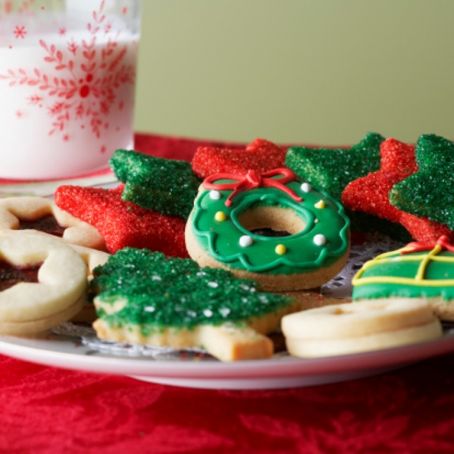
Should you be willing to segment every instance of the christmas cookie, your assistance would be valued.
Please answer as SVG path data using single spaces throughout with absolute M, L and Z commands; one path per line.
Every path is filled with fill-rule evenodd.
M 449 243 L 447 237 L 441 237 L 437 242 L 421 242 L 411 243 L 403 248 L 382 254 L 370 261 L 366 262 L 354 277 L 352 282 L 353 286 L 353 300 L 359 300 L 396 298 L 421 299 L 428 301 L 438 317 L 444 320 L 454 320 L 454 246 Z
M 127 246 L 150 249 L 162 252 L 167 255 L 183 257 L 187 257 L 184 239 L 184 233 L 185 221 L 179 217 L 168 216 L 142 208 L 130 202 L 121 199 L 121 189 L 110 190 L 98 188 L 90 188 L 74 186 L 60 186 L 55 193 L 55 201 L 58 206 L 69 213 L 93 226 L 103 235 L 107 250 L 112 253 Z
M 186 227 L 186 244 L 190 256 L 202 266 L 218 267 L 228 269 L 237 276 L 251 278 L 257 281 L 262 289 L 278 291 L 291 291 L 317 287 L 338 273 L 346 263 L 349 247 L 349 222 L 340 204 L 325 194 L 317 191 L 307 182 L 298 182 L 290 169 L 282 168 L 259 174 L 251 170 L 244 176 L 233 174 L 215 174 L 204 180 Z
M 371 172 L 378 170 L 380 165 L 380 156 L 379 149 L 384 137 L 376 133 L 369 133 L 358 143 L 350 148 L 342 149 L 321 149 L 302 147 L 292 147 L 288 149 L 285 162 L 286 166 L 290 168 L 303 180 L 307 181 L 315 187 L 326 192 L 336 199 L 340 200 L 342 192 L 348 183 Z
M 196 152 L 192 160 L 192 170 L 201 178 L 205 178 L 213 174 L 225 172 L 239 174 L 246 174 L 248 170 L 254 170 L 258 172 L 263 172 L 284 166 L 285 156 L 285 150 L 270 142 L 263 139 L 256 139 L 243 149 L 233 148 L 222 148 L 209 146 L 199 147 Z
M 279 328 L 281 316 L 299 308 L 290 299 L 283 296 L 258 291 L 256 284 L 252 281 L 236 279 L 231 273 L 219 269 L 201 268 L 193 261 L 188 259 L 167 258 L 160 254 L 145 250 L 126 248 L 112 256 L 105 265 L 96 269 L 92 287 L 97 295 L 94 300 L 99 319 L 94 324 L 97 335 L 102 339 L 119 342 L 158 346 L 165 346 L 182 349 L 200 347 L 219 359 L 225 361 L 248 359 L 269 358 L 273 352 L 272 342 L 264 335 Z
M 50 236 L 30 231 L 23 232 L 0 230 L 0 252 L 2 259 L 0 263 L 0 334 L 23 335 L 33 335 L 44 331 L 72 317 L 80 311 L 85 301 L 86 278 L 87 272 L 86 265 L 80 256 L 66 243 Z
M 12 229 L 16 230 L 33 229 L 56 236 L 61 237 L 70 243 L 76 244 L 90 248 L 100 249 L 104 249 L 104 240 L 96 228 L 72 216 L 59 208 L 47 198 L 28 196 L 22 196 L 20 197 L 12 197 L 0 199 L 0 229 Z
M 193 173 L 188 162 L 177 160 L 158 158 L 133 151 L 117 150 L 113 155 L 110 161 L 111 166 L 119 180 L 125 184 L 122 194 L 123 200 L 134 202 L 135 204 L 162 214 L 181 217 L 186 219 L 191 210 L 200 182 Z
M 328 306 L 287 315 L 282 320 L 282 330 L 285 336 L 287 348 L 290 354 L 299 357 L 312 357 L 331 356 L 375 350 L 417 343 L 435 339 L 441 337 L 442 333 L 441 323 L 434 316 L 430 307 L 426 302 L 417 299 L 411 300 L 390 299 L 378 301 L 366 301 L 359 303 L 351 303 Z
M 417 142 L 416 151 L 416 160 L 419 170 L 394 186 L 390 193 L 390 202 L 400 209 L 419 216 L 424 216 L 430 219 L 447 225 L 450 229 L 454 229 L 454 143 L 442 137 L 434 135 L 421 135 Z
M 98 266 L 105 264 L 110 256 L 111 255 L 103 251 L 98 250 L 70 243 L 65 242 L 61 239 L 57 237 L 51 237 L 52 240 L 56 242 L 60 241 L 72 248 L 76 252 L 77 252 L 87 266 L 87 276 L 89 279 L 92 278 L 92 274 L 94 269 Z M 49 238 L 48 234 L 41 231 L 29 230 L 21 230 L 14 232 L 18 235 L 31 235 L 33 239 L 39 235 Z
M 86 266 L 87 275 L 87 279 L 91 280 L 93 276 L 93 270 L 98 266 L 105 264 L 110 256 L 110 255 L 105 252 L 65 242 L 61 239 L 39 231 L 29 230 L 21 230 L 19 231 L 9 231 L 9 235 L 20 235 L 21 238 L 30 238 L 26 241 L 38 241 L 39 236 L 44 237 L 45 242 L 53 241 L 56 243 L 60 242 L 70 247 L 81 257 Z M 90 323 L 96 319 L 93 303 L 84 295 L 83 299 L 82 297 L 80 303 L 82 305 L 81 309 L 74 317 L 70 317 L 72 321 Z M 26 279 L 30 274 L 22 269 L 13 271 L 9 270 L 8 275 L 13 277 L 20 273 L 21 276 Z M 35 276 L 34 270 L 32 272 L 31 276 Z
M 383 141 L 380 148 L 381 160 L 381 166 L 379 171 L 370 173 L 366 176 L 350 182 L 342 193 L 342 202 L 346 208 L 351 210 L 374 215 L 392 222 L 401 224 L 409 233 L 413 239 L 420 241 L 434 241 L 443 235 L 453 235 L 448 227 L 431 221 L 426 218 L 418 217 L 398 209 L 389 203 L 389 192 L 395 184 L 403 180 L 417 171 L 417 165 L 415 160 L 414 147 L 391 138 Z

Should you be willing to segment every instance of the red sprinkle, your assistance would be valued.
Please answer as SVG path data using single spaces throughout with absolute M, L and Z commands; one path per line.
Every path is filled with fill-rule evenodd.
M 147 248 L 156 251 L 160 251 L 169 256 L 188 257 L 184 237 L 185 221 L 179 218 L 165 215 L 142 208 L 130 202 L 121 200 L 121 187 L 112 190 L 74 186 L 60 186 L 55 193 L 55 203 L 61 208 L 76 217 L 94 226 L 101 234 L 105 240 L 107 250 L 112 253 L 125 247 Z
M 243 149 L 222 148 L 214 147 L 198 147 L 192 161 L 192 168 L 195 174 L 201 178 L 205 178 L 212 174 L 221 173 L 227 173 L 244 174 L 249 170 L 254 170 L 261 173 L 277 168 L 285 166 L 285 150 L 270 142 L 263 139 L 256 139 Z
M 394 185 L 417 171 L 417 165 L 415 159 L 414 146 L 400 142 L 390 137 L 382 143 L 380 148 L 381 158 L 381 169 L 355 180 L 348 184 L 342 194 L 342 202 L 349 209 L 374 215 L 402 225 L 416 241 L 435 241 L 443 235 L 453 238 L 453 233 L 447 226 L 402 211 L 391 205 L 389 201 L 389 192 Z

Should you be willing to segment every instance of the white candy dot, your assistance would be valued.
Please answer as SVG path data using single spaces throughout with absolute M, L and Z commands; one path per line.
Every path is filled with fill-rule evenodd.
M 318 246 L 322 246 L 326 244 L 326 237 L 322 234 L 316 234 L 313 239 L 314 244 Z
M 305 182 L 301 184 L 301 190 L 306 193 L 310 192 L 312 190 L 312 186 L 309 183 Z
M 203 309 L 203 315 L 208 318 L 213 316 L 213 312 L 209 309 L 205 309 L 204 311 Z
M 219 310 L 220 314 L 224 317 L 227 317 L 230 313 L 231 312 L 229 308 L 220 308 Z
M 239 245 L 242 247 L 248 247 L 252 245 L 253 241 L 251 237 L 247 235 L 244 235 L 240 237 L 239 241 Z
M 210 199 L 215 200 L 219 200 L 221 197 L 221 193 L 219 191 L 215 190 L 211 190 L 209 193 L 209 195 Z
M 147 312 L 154 312 L 156 310 L 155 307 L 151 306 L 148 306 L 144 308 L 144 311 Z
M 208 286 L 212 288 L 216 288 L 220 285 L 217 282 L 211 281 L 209 283 L 208 281 Z

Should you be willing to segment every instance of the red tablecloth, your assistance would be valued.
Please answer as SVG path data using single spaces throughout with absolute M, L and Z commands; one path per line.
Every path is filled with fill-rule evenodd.
M 380 376 L 342 383 L 298 389 L 271 391 L 216 391 L 184 389 L 144 383 L 127 378 L 66 371 L 1 357 L 0 394 L 0 452 L 67 453 L 174 453 L 230 452 L 235 453 L 386 453 L 391 452 L 450 453 L 454 452 L 454 355 L 434 359 Z M 138 135 L 137 149 L 169 157 L 190 158 L 198 142 L 190 140 Z

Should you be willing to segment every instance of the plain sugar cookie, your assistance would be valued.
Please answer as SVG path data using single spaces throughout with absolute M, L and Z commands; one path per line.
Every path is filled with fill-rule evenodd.
M 366 301 L 328 306 L 300 312 L 285 316 L 282 320 L 282 330 L 286 339 L 287 349 L 291 355 L 302 357 L 332 356 L 386 348 L 416 343 L 434 339 L 442 336 L 442 330 L 440 322 L 434 315 L 429 305 L 424 300 L 408 299 L 386 299 L 388 300 Z
M 87 247 L 97 249 L 105 249 L 104 240 L 96 228 L 76 218 L 67 212 L 59 208 L 50 200 L 42 197 L 25 196 L 0 199 L 0 229 L 8 229 L 17 230 L 32 229 L 41 231 L 55 236 L 62 237 L 65 241 Z
M 87 283 L 87 268 L 80 255 L 64 242 L 42 234 L 32 234 L 34 232 L 0 231 L 0 254 L 2 258 L 0 278 L 0 334 L 28 335 L 37 333 L 49 328 L 75 315 L 82 307 Z

